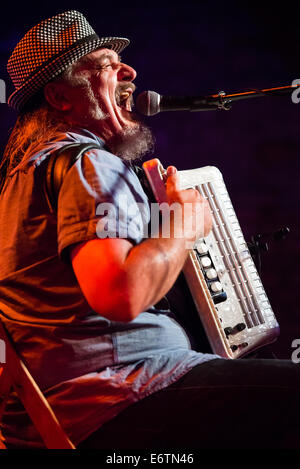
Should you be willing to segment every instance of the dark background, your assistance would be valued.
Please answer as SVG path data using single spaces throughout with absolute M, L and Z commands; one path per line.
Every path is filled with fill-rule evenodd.
M 211 94 L 219 91 L 236 92 L 248 89 L 290 85 L 294 79 L 300 78 L 299 61 L 299 8 L 290 3 L 260 2 L 183 1 L 103 2 L 55 1 L 36 4 L 29 1 L 22 6 L 12 2 L 1 7 L 1 44 L 0 53 L 1 67 L 0 78 L 7 82 L 7 97 L 13 89 L 6 72 L 6 62 L 17 41 L 33 26 L 41 20 L 70 9 L 76 9 L 82 12 L 100 36 L 121 36 L 130 38 L 132 43 L 122 54 L 122 59 L 138 71 L 136 82 L 139 92 L 149 89 L 163 94 L 194 95 Z M 299 162 L 300 146 L 299 123 L 300 105 L 293 104 L 290 97 L 268 97 L 234 103 L 232 111 L 189 112 L 163 113 L 146 120 L 153 130 L 157 140 L 155 156 L 165 165 L 174 164 L 181 170 L 215 164 L 221 171 L 247 241 L 254 234 L 273 231 L 284 226 L 290 227 L 290 236 L 281 243 L 270 243 L 268 253 L 263 254 L 262 267 L 262 280 L 281 327 L 281 336 L 272 348 L 278 357 L 290 358 L 292 351 L 291 342 L 300 336 L 300 322 L 297 297 L 300 287 L 298 278 L 299 250 Z M 9 131 L 15 120 L 17 114 L 5 104 L 0 104 L 0 149 L 2 153 Z

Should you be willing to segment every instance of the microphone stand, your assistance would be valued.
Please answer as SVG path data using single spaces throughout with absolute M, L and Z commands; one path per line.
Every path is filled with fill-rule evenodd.
M 270 233 L 264 233 L 251 236 L 251 242 L 247 242 L 248 248 L 257 267 L 260 277 L 261 275 L 261 252 L 268 252 L 269 248 L 268 242 L 273 241 L 278 242 L 283 240 L 286 238 L 290 231 L 289 227 L 284 227 Z
M 248 247 L 251 255 L 256 265 L 259 274 L 261 277 L 261 253 L 269 250 L 268 242 L 273 241 L 277 242 L 285 239 L 291 230 L 287 227 L 283 227 L 273 232 L 254 235 L 251 238 L 251 242 L 247 242 Z M 255 352 L 247 356 L 250 358 L 265 358 L 272 359 L 277 358 L 276 356 L 268 344 L 262 351 Z
M 223 110 L 230 110 L 233 102 L 239 100 L 269 96 L 281 96 L 290 94 L 296 89 L 300 87 L 300 85 L 294 85 L 290 86 L 283 86 L 274 88 L 264 89 L 254 89 L 247 91 L 236 93 L 227 94 L 223 91 L 220 91 L 219 93 L 208 96 L 198 98 L 194 98 L 189 110 L 191 111 L 214 110 L 218 109 Z

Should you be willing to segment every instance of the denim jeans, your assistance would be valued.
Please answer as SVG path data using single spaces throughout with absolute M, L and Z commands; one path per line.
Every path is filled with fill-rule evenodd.
M 300 449 L 300 366 L 288 360 L 256 359 L 245 359 L 233 360 L 217 359 L 196 366 L 182 378 L 168 387 L 132 405 L 112 420 L 104 425 L 78 446 L 79 449 L 125 449 L 186 448 L 202 449 L 207 448 L 233 448 L 237 449 L 250 448 L 271 448 Z

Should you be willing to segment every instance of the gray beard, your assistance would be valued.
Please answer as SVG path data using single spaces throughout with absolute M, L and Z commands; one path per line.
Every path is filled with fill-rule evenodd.
M 132 161 L 141 158 L 147 154 L 153 152 L 155 140 L 149 128 L 142 123 L 136 122 L 136 126 L 126 128 L 119 133 L 115 135 L 106 142 L 107 146 L 113 154 L 125 160 Z

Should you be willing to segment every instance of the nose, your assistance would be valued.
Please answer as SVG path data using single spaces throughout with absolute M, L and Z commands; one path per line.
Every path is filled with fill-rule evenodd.
M 135 70 L 130 66 L 126 64 L 122 63 L 121 62 L 120 67 L 118 73 L 118 80 L 121 81 L 132 81 L 136 78 L 137 74 Z

